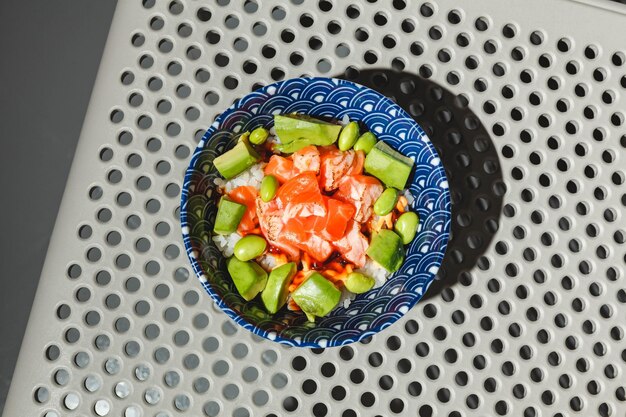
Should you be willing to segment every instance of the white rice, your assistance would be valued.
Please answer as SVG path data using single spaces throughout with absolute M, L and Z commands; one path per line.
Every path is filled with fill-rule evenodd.
M 257 259 L 257 261 L 265 270 L 269 272 L 277 266 L 277 264 L 276 260 L 274 256 L 270 254 L 266 254 Z
M 234 253 L 234 246 L 242 237 L 239 233 L 235 232 L 227 235 L 222 235 L 218 234 L 214 235 L 212 239 L 222 253 L 226 258 L 231 257 Z
M 271 144 L 279 144 L 281 143 L 278 137 L 274 134 L 270 134 L 267 139 L 267 142 Z
M 346 125 L 350 122 L 350 119 L 348 115 L 344 115 L 341 121 L 340 120 L 341 125 L 345 126 Z
M 413 196 L 408 189 L 404 191 L 404 195 L 407 200 L 407 201 L 410 207 L 414 201 L 415 200 Z
M 357 269 L 356 272 L 362 273 L 375 279 L 375 283 L 374 288 L 377 288 L 383 285 L 386 281 L 390 274 L 387 270 L 368 257 L 365 264 L 363 268 Z
M 235 232 L 227 235 L 215 235 L 212 239 L 222 253 L 227 258 L 233 256 L 234 252 L 234 246 L 242 237 L 239 233 Z M 277 266 L 276 258 L 273 255 L 268 253 L 260 257 L 256 260 L 259 265 L 269 272 Z
M 366 258 L 366 262 L 363 268 L 357 269 L 355 271 L 371 277 L 375 279 L 375 283 L 373 288 L 377 288 L 382 286 L 386 281 L 391 274 L 381 266 L 374 261 L 369 258 Z M 344 308 L 348 308 L 352 301 L 357 295 L 350 292 L 343 288 L 339 304 L 343 306 Z
M 213 181 L 217 186 L 223 189 L 225 193 L 227 193 L 240 186 L 248 185 L 253 186 L 257 189 L 260 189 L 260 185 L 264 175 L 263 170 L 266 164 L 264 162 L 260 162 L 237 176 L 227 181 L 221 178 L 217 178 Z
M 280 144 L 281 142 L 277 134 L 274 126 L 272 126 L 269 130 L 269 135 L 267 139 L 267 142 L 271 144 Z
M 352 301 L 356 296 L 356 294 L 352 293 L 344 288 L 343 288 L 341 292 L 341 297 L 338 305 L 340 305 L 344 307 L 344 308 L 348 308 Z

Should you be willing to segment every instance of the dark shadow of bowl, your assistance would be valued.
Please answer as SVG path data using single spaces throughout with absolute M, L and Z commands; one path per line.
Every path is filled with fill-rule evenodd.
M 506 187 L 502 179 L 502 174 L 497 150 L 488 132 L 474 112 L 469 108 L 467 97 L 463 95 L 456 95 L 432 81 L 410 73 L 384 69 L 349 70 L 335 77 L 350 80 L 371 88 L 389 97 L 408 112 L 421 126 L 428 135 L 441 157 L 448 177 L 452 202 L 452 219 L 451 234 L 446 254 L 436 279 L 423 297 L 429 299 L 441 294 L 444 299 L 453 299 L 450 288 L 458 283 L 468 285 L 473 281 L 469 271 L 476 266 L 486 270 L 488 260 L 483 256 L 498 229 Z

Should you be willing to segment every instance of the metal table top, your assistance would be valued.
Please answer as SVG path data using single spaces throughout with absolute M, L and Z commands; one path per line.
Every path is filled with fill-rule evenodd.
M 618 4 L 560 0 L 429 2 L 406 1 L 218 0 L 214 2 L 130 0 L 118 4 L 41 279 L 6 408 L 6 416 L 265 416 L 302 415 L 350 417 L 375 415 L 448 416 L 495 415 L 525 416 L 624 415 L 626 394 L 623 381 L 626 368 L 624 256 L 624 177 L 626 61 L 624 38 L 626 6 Z M 215 116 L 253 88 L 271 81 L 304 75 L 342 76 L 366 84 L 394 98 L 426 128 L 448 171 L 454 203 L 452 238 L 437 285 L 398 323 L 364 343 L 326 350 L 291 349 L 257 338 L 235 326 L 202 291 L 185 258 L 178 223 L 179 191 L 191 151 Z

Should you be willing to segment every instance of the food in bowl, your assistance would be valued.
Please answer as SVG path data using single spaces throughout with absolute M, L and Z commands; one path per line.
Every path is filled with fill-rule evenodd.
M 212 161 L 221 177 L 214 180 L 221 195 L 213 229 L 213 240 L 227 260 L 227 270 L 238 292 L 244 300 L 250 301 L 258 297 L 267 311 L 273 315 L 283 308 L 304 313 L 309 321 L 326 316 L 339 305 L 346 307 L 355 295 L 364 293 L 383 284 L 390 274 L 400 269 L 405 257 L 405 247 L 414 239 L 419 221 L 418 215 L 408 209 L 413 196 L 405 189 L 415 161 L 398 152 L 354 121 L 321 119 L 306 114 L 276 114 L 270 132 L 262 126 L 241 134 L 235 146 Z
M 220 114 L 207 129 L 192 156 L 182 184 L 180 212 L 182 238 L 190 264 L 201 285 L 220 310 L 242 328 L 270 341 L 296 347 L 319 348 L 338 347 L 364 340 L 390 327 L 410 311 L 423 296 L 434 279 L 442 262 L 448 241 L 451 221 L 451 204 L 448 183 L 442 162 L 424 130 L 400 106 L 378 92 L 347 80 L 318 77 L 305 77 L 280 81 L 248 93 Z M 342 301 L 326 316 L 310 322 L 302 311 L 292 311 L 285 307 L 272 314 L 266 310 L 259 295 L 249 302 L 242 298 L 228 272 L 227 259 L 215 240 L 228 235 L 216 235 L 213 230 L 221 194 L 218 189 L 231 180 L 225 180 L 216 169 L 214 160 L 235 146 L 241 133 L 265 126 L 273 136 L 273 117 L 278 114 L 288 115 L 294 112 L 328 120 L 337 120 L 345 124 L 352 120 L 403 155 L 411 158 L 415 162 L 406 188 L 411 192 L 406 195 L 412 213 L 420 214 L 417 235 L 405 248 L 405 258 L 401 268 L 388 278 L 375 276 L 377 272 L 389 273 L 384 268 L 368 271 L 368 275 L 383 283 L 358 296 L 342 290 Z M 255 177 L 260 183 L 264 176 L 263 170 L 251 167 L 236 179 L 249 181 Z

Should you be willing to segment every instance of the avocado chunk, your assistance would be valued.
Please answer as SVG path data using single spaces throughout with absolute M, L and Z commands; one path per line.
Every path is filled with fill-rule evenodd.
M 381 229 L 379 232 L 373 235 L 370 245 L 366 252 L 369 257 L 390 272 L 394 272 L 398 270 L 404 261 L 405 253 L 402 238 L 392 231 L 387 229 Z
M 365 171 L 379 179 L 388 187 L 392 187 L 400 190 L 404 189 L 414 164 L 412 159 L 401 154 L 382 141 L 378 141 L 375 146 L 371 149 L 366 158 L 364 164 Z
M 233 178 L 257 163 L 260 159 L 259 155 L 252 147 L 246 138 L 237 142 L 237 144 L 231 149 L 213 160 L 213 164 L 222 176 L 226 179 Z
M 332 311 L 338 304 L 341 296 L 341 292 L 336 286 L 321 275 L 320 273 L 312 272 L 300 286 L 291 294 L 294 301 L 303 311 L 306 315 L 309 321 L 314 321 L 316 317 L 323 317 Z
M 223 196 L 218 204 L 218 209 L 214 226 L 214 232 L 218 234 L 229 234 L 236 231 L 240 222 L 246 211 L 246 206 L 233 201 L 224 196 Z
M 261 295 L 261 298 L 265 307 L 269 313 L 274 314 L 286 303 L 288 292 L 288 288 L 294 275 L 296 274 L 297 270 L 296 264 L 294 262 L 290 262 L 273 269 L 270 273 L 267 283 Z
M 324 146 L 332 144 L 336 141 L 343 126 L 319 120 L 309 116 L 293 115 L 274 115 L 274 127 L 277 135 L 281 143 L 276 145 L 275 149 L 284 153 L 292 153 L 310 145 Z
M 251 300 L 260 292 L 265 288 L 268 276 L 266 271 L 256 263 L 252 261 L 244 262 L 239 260 L 233 256 L 227 260 L 227 269 L 240 295 L 247 301 Z

